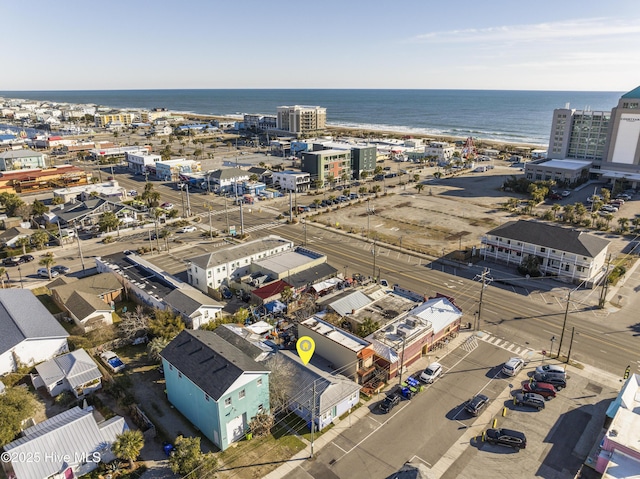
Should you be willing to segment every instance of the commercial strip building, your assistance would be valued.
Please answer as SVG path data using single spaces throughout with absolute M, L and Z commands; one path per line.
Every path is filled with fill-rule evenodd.
M 560 280 L 579 284 L 584 283 L 588 286 L 594 286 L 606 272 L 606 263 L 609 241 L 592 234 L 575 229 L 533 221 L 519 220 L 506 223 L 486 233 L 482 240 L 482 249 L 481 254 L 485 260 L 489 259 L 517 266 L 533 257 L 541 274 L 556 277 Z
M 88 184 L 91 180 L 92 174 L 80 168 L 70 165 L 61 165 L 50 168 L 42 169 L 33 169 L 6 171 L 0 173 L 0 191 L 19 194 L 46 191 L 55 188 L 64 188 L 72 186 Z
M 551 180 L 555 181 L 558 186 L 569 187 L 578 185 L 587 181 L 592 163 L 588 161 L 572 160 L 567 159 L 563 160 L 554 159 L 550 160 L 543 159 L 531 161 L 526 163 L 525 172 L 525 177 L 531 181 L 547 181 Z

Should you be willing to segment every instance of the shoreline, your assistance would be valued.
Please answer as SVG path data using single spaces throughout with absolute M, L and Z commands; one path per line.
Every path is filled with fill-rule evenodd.
M 400 139 L 406 138 L 427 139 L 435 141 L 446 141 L 452 143 L 459 141 L 465 141 L 467 137 L 433 134 L 419 134 L 415 132 L 398 130 L 363 128 L 358 128 L 328 124 L 326 128 L 327 132 L 340 132 L 349 133 L 349 136 L 360 138 L 381 136 L 385 136 Z M 500 149 L 505 150 L 509 145 L 516 149 L 547 149 L 549 145 L 543 144 L 513 142 L 490 139 L 486 139 L 479 137 L 473 137 L 474 143 L 477 149 L 484 148 Z M 183 116 L 187 119 L 213 119 L 231 121 L 237 121 L 239 118 L 225 116 L 197 114 L 186 112 L 173 111 L 169 113 L 179 114 Z

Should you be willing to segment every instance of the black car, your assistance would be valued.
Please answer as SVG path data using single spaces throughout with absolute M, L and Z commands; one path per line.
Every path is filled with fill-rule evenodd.
M 559 391 L 566 387 L 566 379 L 562 375 L 554 374 L 538 373 L 534 373 L 533 378 L 536 381 L 553 385 L 557 391 Z
M 480 412 L 487 404 L 489 399 L 486 395 L 479 394 L 468 400 L 465 404 L 465 410 L 474 416 L 478 416 Z
M 18 257 L 8 257 L 3 260 L 2 263 L 5 266 L 17 266 L 24 263 L 25 262 L 22 258 Z
M 485 436 L 486 440 L 489 444 L 506 446 L 514 448 L 516 451 L 526 448 L 526 436 L 521 432 L 504 428 L 502 429 L 488 429 Z
M 22 259 L 24 263 L 34 261 L 35 257 L 29 254 L 27 254 L 25 255 L 20 256 L 20 259 Z
M 385 398 L 379 405 L 380 410 L 385 414 L 390 412 L 394 407 L 400 403 L 401 397 L 397 393 L 393 393 L 386 396 Z
M 538 394 L 532 393 L 517 393 L 514 397 L 514 404 L 516 405 L 530 407 L 540 410 L 545 409 L 545 401 L 544 397 Z
M 380 174 L 376 175 L 374 177 L 375 182 L 376 181 L 382 181 L 385 177 L 384 175 Z

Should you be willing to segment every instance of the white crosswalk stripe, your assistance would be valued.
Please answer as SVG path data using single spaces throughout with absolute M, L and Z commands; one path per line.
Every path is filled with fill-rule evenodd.
M 466 340 L 465 340 L 461 346 L 464 350 L 468 352 L 472 352 L 474 350 L 478 347 L 478 343 L 477 338 L 474 334 L 473 336 L 471 336 Z
M 495 346 L 513 353 L 521 357 L 531 356 L 534 352 L 532 349 L 510 342 L 501 338 L 496 337 L 490 334 L 483 331 L 483 334 L 478 338 L 485 342 L 486 342 Z

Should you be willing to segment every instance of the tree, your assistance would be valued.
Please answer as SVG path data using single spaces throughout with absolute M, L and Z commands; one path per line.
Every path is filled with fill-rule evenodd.
M 368 171 L 363 171 L 360 173 L 360 177 L 362 180 L 366 180 L 370 175 Z
M 98 222 L 99 229 L 102 231 L 110 232 L 115 229 L 119 227 L 121 223 L 121 221 L 114 213 L 110 211 L 106 211 L 100 215 Z
M 414 182 L 418 182 L 420 179 L 420 175 L 418 174 L 414 174 L 413 176 L 413 180 Z
M 141 195 L 141 199 L 147 202 L 147 206 L 150 208 L 158 206 L 160 197 L 160 192 L 155 191 L 153 183 L 147 182 L 145 185 L 143 193 Z
M 7 272 L 6 268 L 2 267 L 0 267 L 0 281 L 2 289 L 4 289 L 4 284 L 6 277 Z
M 153 335 L 170 341 L 176 336 L 185 328 L 185 324 L 183 320 L 175 315 L 172 311 L 168 310 L 154 309 L 154 317 L 149 322 L 149 330 Z
M 0 194 L 0 204 L 5 207 L 5 211 L 8 216 L 15 216 L 17 211 L 19 207 L 25 204 L 23 200 L 16 194 L 4 192 Z
M 128 461 L 130 469 L 135 469 L 135 461 L 144 446 L 144 436 L 140 430 L 127 430 L 117 436 L 112 446 L 112 451 L 116 457 Z
M 122 318 L 118 325 L 119 336 L 127 341 L 131 341 L 135 338 L 143 335 L 147 333 L 149 318 L 144 309 L 141 305 L 138 305 L 133 312 L 128 311 L 122 315 Z
M 376 194 L 380 192 L 382 188 L 381 187 L 379 184 L 375 184 L 377 185 L 373 185 L 371 189 L 372 193 Z
M 264 364 L 271 372 L 269 376 L 269 398 L 272 414 L 277 414 L 288 409 L 289 404 L 290 394 L 294 387 L 294 381 L 295 371 L 291 362 L 285 359 L 280 354 L 276 354 Z
M 611 198 L 611 193 L 609 189 L 605 188 L 601 188 L 600 193 L 602 200 L 605 203 L 603 204 L 607 204 L 610 202 Z
M 30 237 L 30 241 L 35 245 L 37 249 L 42 249 L 49 239 L 49 235 L 46 231 L 42 231 L 41 230 L 34 232 Z
M 322 201 L 319 199 L 317 198 L 313 200 L 313 203 L 315 206 L 316 211 L 319 207 Z
M 255 438 L 268 436 L 270 434 L 275 422 L 273 414 L 257 414 L 250 422 L 248 426 L 251 433 Z
M 359 187 L 358 191 L 360 195 L 363 195 L 367 193 L 367 187 L 363 186 Z
M 629 219 L 630 218 L 620 217 L 617 221 L 619 225 L 619 229 L 622 234 L 626 233 L 628 230 Z
M 56 262 L 54 258 L 52 253 L 49 252 L 44 255 L 39 261 L 39 265 L 40 265 L 46 268 L 48 273 L 49 279 L 50 280 L 52 279 L 51 272 L 51 268 Z
M 165 347 L 169 344 L 169 340 L 161 337 L 156 337 L 149 342 L 147 346 L 147 352 L 150 359 L 155 362 L 160 362 L 161 358 L 160 354 Z
M 217 467 L 217 461 L 212 453 L 202 454 L 200 447 L 200 437 L 184 437 L 181 435 L 176 438 L 173 452 L 169 459 L 169 464 L 172 472 L 185 476 L 197 470 L 197 478 L 212 478 Z
M 30 213 L 34 216 L 41 216 L 47 212 L 48 210 L 47 206 L 42 202 L 37 199 L 36 199 L 31 206 L 32 212 Z
M 18 387 L 10 387 L 6 389 L 4 394 L 0 395 L 0 444 L 6 444 L 14 440 L 22 429 L 22 422 L 32 416 L 35 412 L 37 403 L 32 394 L 26 388 Z
M 613 220 L 614 216 L 612 213 L 607 213 L 604 217 L 605 221 L 606 219 L 606 224 L 607 228 L 609 228 L 610 222 Z
M 52 204 L 55 205 L 59 205 L 64 203 L 64 199 L 61 197 L 57 196 L 52 199 Z
M 245 308 L 240 307 L 233 315 L 234 322 L 241 324 L 244 324 L 248 318 L 249 314 L 249 311 Z
M 378 322 L 373 320 L 372 318 L 367 316 L 363 320 L 358 327 L 357 332 L 358 335 L 363 338 L 371 334 L 377 330 L 380 326 Z
M 31 205 L 25 204 L 24 203 L 20 205 L 15 209 L 15 216 L 19 217 L 26 221 L 30 221 L 32 214 L 32 209 Z
M 551 207 L 551 211 L 553 212 L 553 218 L 556 219 L 557 219 L 558 213 L 560 211 L 561 207 L 560 205 L 556 203 Z
M 414 186 L 418 193 L 419 193 L 424 189 L 424 185 L 420 183 L 418 183 Z
M 291 287 L 287 286 L 286 286 L 281 293 L 281 299 L 285 304 L 288 308 L 289 303 L 293 297 L 293 291 Z
M 200 148 L 196 148 L 194 151 L 194 156 L 197 158 L 201 156 L 203 152 L 204 151 Z
M 572 205 L 568 204 L 563 207 L 563 221 L 566 222 L 572 222 L 574 217 L 574 212 L 575 208 L 574 205 Z
M 23 255 L 27 254 L 26 253 L 26 247 L 30 245 L 30 237 L 21 237 L 15 242 L 16 246 L 21 247 Z

